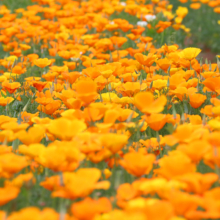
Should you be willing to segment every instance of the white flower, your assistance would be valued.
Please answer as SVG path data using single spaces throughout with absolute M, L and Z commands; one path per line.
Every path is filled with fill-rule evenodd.
M 156 20 L 156 16 L 154 15 L 147 15 L 146 14 L 145 19 L 150 22 L 154 20 L 155 18 Z
M 80 58 L 72 57 L 70 59 L 75 62 L 77 62 L 79 59 Z
M 138 20 L 137 25 L 143 27 L 147 26 L 148 23 L 145 21 L 139 21 Z
M 122 6 L 126 6 L 127 5 L 126 2 L 120 2 L 120 3 Z

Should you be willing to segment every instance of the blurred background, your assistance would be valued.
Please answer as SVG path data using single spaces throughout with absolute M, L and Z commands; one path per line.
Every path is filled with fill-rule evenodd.
M 173 6 L 173 11 L 176 11 L 180 7 L 187 7 L 188 13 L 184 19 L 183 18 L 182 24 L 189 28 L 190 28 L 190 32 L 184 38 L 184 45 L 185 47 L 189 46 L 201 48 L 202 50 L 200 57 L 206 58 L 213 61 L 216 60 L 216 55 L 220 53 L 220 0 L 196 0 L 198 1 L 192 0 L 170 0 L 170 2 Z

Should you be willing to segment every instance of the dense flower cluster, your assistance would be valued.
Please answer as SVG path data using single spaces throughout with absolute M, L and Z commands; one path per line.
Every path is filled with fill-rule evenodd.
M 121 219 L 132 220 L 154 220 L 215 219 L 220 218 L 220 188 L 219 184 L 220 172 L 220 63 L 217 56 L 217 63 L 208 63 L 198 59 L 201 50 L 197 48 L 180 49 L 178 44 L 162 44 L 166 33 L 182 31 L 189 32 L 188 28 L 181 24 L 188 11 L 186 7 L 179 7 L 174 13 L 170 2 L 157 0 L 145 1 L 93 0 L 85 1 L 63 0 L 35 0 L 27 9 L 20 8 L 12 12 L 3 5 L 0 9 L 0 41 L 2 45 L 0 77 L 0 104 L 1 108 L 0 123 L 0 176 L 1 180 L 0 195 L 0 218 L 10 220 L 29 219 L 32 215 L 34 219 L 109 220 Z M 51 197 L 45 198 L 44 192 Z
M 216 13 L 220 13 L 220 1 L 218 0 L 195 0 L 197 1 L 192 1 L 191 5 L 190 3 L 190 8 L 197 10 L 200 9 L 201 5 L 203 5 L 204 4 L 209 6 L 210 7 L 214 9 L 212 10 Z M 178 0 L 182 3 L 186 3 L 189 1 L 187 0 Z

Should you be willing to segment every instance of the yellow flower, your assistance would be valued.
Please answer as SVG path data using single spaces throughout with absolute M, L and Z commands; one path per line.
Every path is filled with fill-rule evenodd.
M 181 51 L 179 55 L 181 56 L 179 57 L 187 60 L 191 60 L 190 61 L 197 57 L 198 55 L 201 51 L 201 49 L 197 48 L 189 47 L 191 48 L 187 48 Z
M 7 56 L 6 60 L 11 62 L 14 63 L 18 58 L 18 57 L 13 55 L 8 57 Z

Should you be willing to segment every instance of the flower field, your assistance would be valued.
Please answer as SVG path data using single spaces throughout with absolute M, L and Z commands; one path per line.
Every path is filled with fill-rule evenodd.
M 174 220 L 197 220 L 220 219 L 220 49 L 220 17 L 220 0 L 179 1 L 155 0 L 86 0 L 2 0 L 0 7 L 0 173 L 0 220 Z M 208 18 L 215 27 L 209 41 L 205 30 L 200 28 L 201 37 L 196 46 L 197 33 L 193 32 L 192 15 L 194 9 L 196 14 L 209 13 L 204 22 L 208 24 Z M 218 54 L 214 60 L 203 59 L 200 41 Z M 189 47 L 184 44 L 187 37 L 191 37 L 193 46 Z M 195 18 L 195 31 L 199 20 Z

